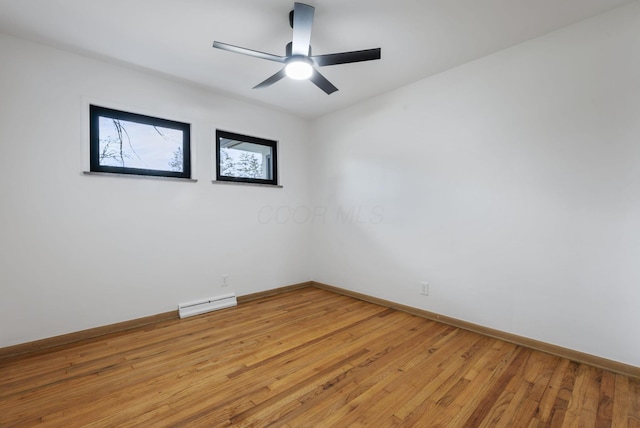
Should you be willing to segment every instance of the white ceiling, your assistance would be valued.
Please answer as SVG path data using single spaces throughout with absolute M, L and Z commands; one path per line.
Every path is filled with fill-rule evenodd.
M 328 96 L 310 82 L 285 79 L 268 88 L 253 91 L 254 86 L 279 70 L 281 64 L 211 48 L 214 40 L 284 56 L 285 45 L 292 39 L 287 14 L 293 7 L 293 0 L 0 0 L 0 31 L 96 57 L 126 63 L 200 84 L 220 92 L 248 99 L 307 118 L 317 117 L 365 99 L 451 68 L 630 2 L 625 0 L 307 0 L 316 10 L 311 42 L 314 54 L 321 54 L 382 47 L 382 60 L 325 67 L 319 69 L 340 91 Z

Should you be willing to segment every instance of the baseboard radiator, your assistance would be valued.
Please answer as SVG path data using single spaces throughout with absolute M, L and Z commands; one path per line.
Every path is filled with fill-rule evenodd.
M 223 295 L 179 304 L 178 309 L 180 318 L 183 318 L 201 314 L 229 307 L 237 306 L 237 301 L 235 293 L 232 293 Z

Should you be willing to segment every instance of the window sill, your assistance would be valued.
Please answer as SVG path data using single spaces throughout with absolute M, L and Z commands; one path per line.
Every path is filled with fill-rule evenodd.
M 249 183 L 245 182 L 229 181 L 216 180 L 212 180 L 210 181 L 214 184 L 232 185 L 249 186 L 266 187 L 275 188 L 283 188 L 283 186 L 281 185 L 266 184 L 260 183 Z
M 143 175 L 131 174 L 123 174 L 107 172 L 83 171 L 83 175 L 88 175 L 107 176 L 131 178 L 141 179 L 164 180 L 174 181 L 189 182 L 196 182 L 199 180 L 192 178 L 166 177 L 162 176 Z

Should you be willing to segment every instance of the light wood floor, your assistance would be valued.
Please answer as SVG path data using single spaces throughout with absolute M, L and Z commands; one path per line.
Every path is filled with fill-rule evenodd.
M 640 381 L 549 355 L 316 288 L 306 288 L 197 317 L 165 322 L 125 333 L 115 334 L 48 352 L 0 361 L 0 427 L 32 426 L 40 423 L 51 426 L 264 426 L 307 427 L 406 426 L 435 427 L 640 427 Z

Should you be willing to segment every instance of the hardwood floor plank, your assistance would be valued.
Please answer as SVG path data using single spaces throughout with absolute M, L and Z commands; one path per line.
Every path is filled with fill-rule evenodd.
M 552 376 L 554 367 L 557 365 L 559 359 L 553 356 L 541 353 L 532 353 L 530 357 L 525 363 L 522 378 L 517 380 L 519 384 L 518 391 L 503 413 L 497 426 L 503 426 L 507 427 L 518 426 L 526 426 L 530 420 L 535 418 L 538 414 L 539 410 L 539 404 Z
M 550 426 L 555 428 L 556 427 L 563 427 L 565 417 L 571 397 L 576 379 L 577 374 L 580 364 L 571 362 L 568 366 L 563 377 L 563 379 L 551 412 L 551 419 Z
M 467 426 L 479 426 L 488 416 L 493 410 L 500 397 L 504 393 L 505 389 L 511 380 L 521 368 L 522 364 L 526 361 L 529 353 L 523 348 L 518 347 L 513 359 L 510 360 L 505 370 L 497 381 L 485 395 L 476 409 L 467 420 L 464 425 Z
M 628 421 L 629 427 L 640 428 L 640 379 L 636 378 L 630 378 L 629 381 L 629 394 Z
M 539 416 L 540 412 L 540 403 L 544 395 L 548 388 L 560 358 L 542 353 L 534 353 L 525 368 L 523 379 L 525 383 L 529 383 L 531 387 L 513 418 L 512 423 L 519 425 L 525 425 L 524 422 Z
M 293 348 L 286 352 L 279 355 L 266 358 L 263 363 L 248 368 L 244 366 L 240 373 L 231 373 L 228 377 L 236 382 L 241 383 L 247 382 L 243 379 L 255 379 L 254 371 L 270 373 L 269 377 L 270 381 L 266 388 L 262 390 L 263 395 L 269 395 L 271 391 L 270 386 L 277 382 L 279 378 L 285 377 L 287 373 L 294 372 L 300 369 L 313 370 L 322 370 L 329 366 L 340 365 L 344 364 L 343 356 L 347 354 L 357 352 L 360 345 L 358 341 L 362 339 L 348 341 L 348 336 L 354 332 L 365 337 L 364 332 L 360 327 L 370 329 L 370 326 L 365 325 L 358 322 L 353 325 L 354 330 L 351 332 L 344 332 L 345 335 L 341 347 L 332 346 L 331 343 L 335 338 L 328 335 L 318 336 L 314 339 L 309 339 L 310 346 L 317 347 L 324 349 L 329 348 L 338 351 L 333 355 L 327 363 L 327 356 L 323 357 L 322 365 L 318 365 L 317 358 L 320 354 L 316 351 L 311 355 L 312 361 L 304 360 L 304 356 L 309 352 L 303 347 Z M 261 401 L 258 397 L 253 397 L 252 401 L 256 404 Z M 345 330 L 337 324 L 336 332 Z M 193 410 L 186 406 L 184 410 L 188 412 Z M 386 311 L 381 312 L 383 315 Z
M 554 371 L 548 384 L 540 400 L 538 407 L 538 415 L 536 419 L 540 421 L 540 423 L 550 423 L 553 409 L 553 405 L 559 393 L 566 370 L 569 365 L 570 361 L 566 359 L 559 359 L 554 368 Z
M 471 415 L 478 406 L 485 394 L 495 383 L 507 366 L 507 362 L 514 358 L 517 347 L 515 345 L 497 340 L 495 340 L 490 352 L 480 359 L 464 376 L 465 379 L 469 379 L 470 383 L 464 392 L 455 398 L 455 405 L 459 408 L 455 415 L 448 423 L 454 426 L 462 426 L 464 421 L 468 420 Z
M 596 417 L 598 397 L 600 387 L 599 370 L 585 365 L 581 365 L 577 374 L 576 380 L 563 425 L 566 427 L 573 427 L 594 426 Z
M 392 353 L 382 351 L 351 370 L 341 379 L 332 379 L 322 386 L 322 394 L 304 402 L 305 408 L 286 416 L 285 421 L 291 421 L 293 425 L 302 423 L 308 416 L 312 416 L 315 420 L 322 421 L 322 425 L 329 426 L 335 421 L 339 421 L 357 407 L 358 400 L 362 400 L 363 395 L 374 389 L 384 389 L 389 381 L 401 377 L 404 372 L 402 366 L 419 355 L 422 359 L 422 354 L 427 351 L 428 345 L 434 343 L 436 338 L 446 337 L 452 330 L 444 326 L 433 323 L 424 325 L 428 328 L 423 331 L 416 329 L 416 335 L 407 340 Z M 317 405 L 317 401 L 321 401 L 322 405 Z
M 527 363 L 532 354 L 527 353 L 526 358 L 524 358 L 514 372 L 512 377 L 504 386 L 502 392 L 494 403 L 484 419 L 478 426 L 481 427 L 508 427 L 513 415 L 523 399 L 532 387 L 531 384 L 522 380 L 523 374 Z
M 436 364 L 435 354 L 431 354 L 430 363 L 425 360 L 410 371 L 406 371 L 402 377 L 386 378 L 384 384 L 376 385 L 361 396 L 361 400 L 368 399 L 373 396 L 377 396 L 375 408 L 369 409 L 362 407 L 363 411 L 352 411 L 349 416 L 343 422 L 367 425 L 374 425 L 386 415 L 393 414 L 399 419 L 404 419 L 398 414 L 408 406 L 414 408 L 422 403 L 429 396 L 425 389 L 417 393 L 415 388 L 409 387 L 411 378 L 424 376 L 429 379 L 435 374 L 442 377 L 448 376 L 449 385 L 455 382 L 451 379 L 454 372 L 469 361 L 462 357 L 463 362 L 451 366 L 449 370 L 442 370 L 442 362 L 438 363 L 432 372 L 429 367 Z M 472 343 L 470 344 L 465 343 L 464 347 L 459 348 L 461 353 L 476 345 Z M 394 411 L 400 407 L 400 411 Z
M 470 337 L 460 331 L 454 331 L 429 348 L 419 363 L 409 368 L 403 366 L 403 376 L 389 379 L 385 379 L 384 383 L 375 384 L 350 404 L 358 404 L 357 408 L 352 410 L 345 421 L 356 423 L 359 418 L 366 418 L 367 407 L 360 405 L 380 391 L 386 396 L 389 390 L 393 391 L 401 385 L 408 383 L 412 390 L 408 391 L 401 386 L 399 390 L 402 398 L 397 401 L 396 410 L 392 413 L 402 421 L 439 388 L 446 391 L 448 385 L 443 385 L 442 381 L 450 379 L 452 373 L 457 370 L 462 363 L 460 356 L 476 342 L 468 343 Z M 419 379 L 428 380 L 430 382 L 414 382 Z M 451 360 L 454 364 L 448 365 Z
M 407 342 L 407 338 L 414 335 L 418 329 L 426 325 L 419 318 L 411 316 L 400 316 L 401 324 L 394 325 L 386 324 L 384 329 L 376 329 L 370 340 L 362 344 L 369 352 L 355 364 L 339 376 L 331 377 L 324 377 L 316 383 L 316 387 L 307 390 L 300 394 L 296 394 L 295 398 L 306 410 L 311 403 L 316 403 L 322 402 L 323 408 L 327 403 L 319 398 L 332 393 L 337 388 L 352 379 L 360 371 L 366 369 L 371 376 L 373 367 L 381 364 L 390 356 L 398 356 Z M 279 422 L 286 422 L 300 412 L 299 411 L 282 418 Z M 274 384 L 273 391 L 277 392 L 280 388 Z
M 253 369 L 258 369 L 262 375 L 256 376 L 249 370 L 245 370 L 246 364 L 239 368 L 236 363 L 230 372 L 226 373 L 219 383 L 223 389 L 225 384 L 228 379 L 234 379 L 239 386 L 242 386 L 237 390 L 227 388 L 223 391 L 230 400 L 237 395 L 252 393 L 253 394 L 263 394 L 269 391 L 268 384 L 274 381 L 275 376 L 271 369 L 274 369 L 266 364 L 269 363 L 277 367 L 283 364 L 283 360 L 293 358 L 291 353 L 299 351 L 303 348 L 291 348 L 284 353 L 280 354 L 275 357 L 270 357 L 264 360 L 264 364 L 260 364 Z M 172 423 L 177 423 L 180 419 L 180 414 L 188 414 L 194 412 L 190 396 L 202 393 L 198 388 L 200 383 L 207 384 L 202 382 L 192 383 L 185 385 L 179 396 L 171 396 L 173 412 L 171 419 Z M 201 412 L 206 412 L 206 407 L 220 408 L 221 402 L 203 402 Z M 245 363 L 252 355 L 236 354 L 236 358 L 245 358 Z M 202 376 L 209 371 L 209 368 L 201 367 L 198 374 Z M 215 388 L 206 391 L 213 394 L 219 391 Z M 315 333 L 314 330 L 310 329 L 304 335 Z M 345 328 L 338 323 L 337 324 L 340 330 Z
M 0 427 L 65 426 L 117 427 L 210 426 L 350 427 L 361 426 L 390 427 L 555 427 L 584 426 L 640 427 L 640 380 L 591 367 L 332 292 L 309 287 L 271 296 L 266 296 L 231 308 L 181 320 L 168 320 L 45 351 L 0 360 Z
M 436 425 L 443 423 L 447 424 L 462 416 L 462 409 L 465 400 L 475 401 L 475 392 L 471 391 L 470 386 L 477 377 L 473 374 L 477 369 L 477 363 L 496 356 L 495 349 L 484 345 L 491 343 L 492 338 L 490 342 L 479 341 L 462 353 L 458 364 L 451 364 L 447 361 L 447 368 L 439 373 L 427 387 L 419 391 L 414 399 L 409 400 L 406 405 L 397 410 L 394 414 L 403 419 L 403 426 L 412 426 L 418 423 L 426 417 Z M 512 355 L 514 347 L 508 346 L 505 355 Z M 489 362 L 489 372 L 494 370 Z
M 630 400 L 629 393 L 629 380 L 626 376 L 620 375 L 615 375 L 615 387 L 613 404 L 612 425 L 613 428 L 620 428 L 628 426 L 627 418 L 628 420 L 629 400 Z
M 615 374 L 603 370 L 601 377 L 600 391 L 597 412 L 595 427 L 600 428 L 611 427 L 613 423 L 612 419 L 613 413 L 613 405 L 615 393 Z

